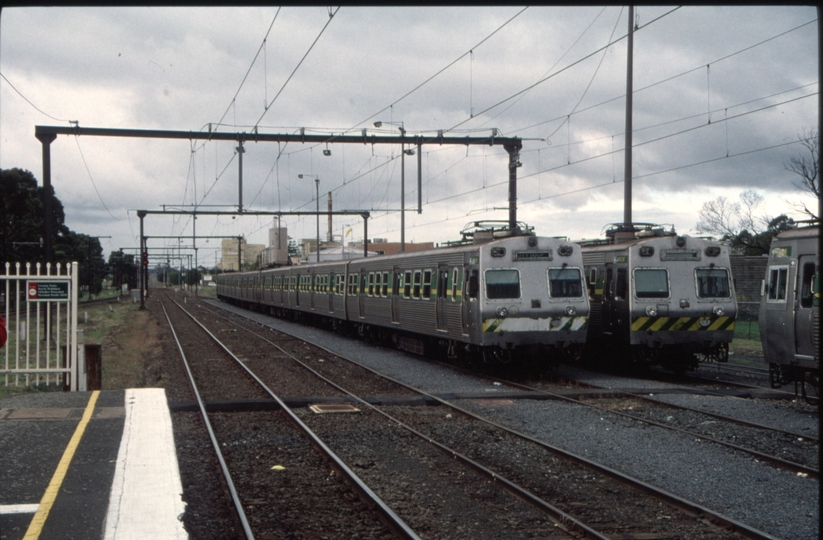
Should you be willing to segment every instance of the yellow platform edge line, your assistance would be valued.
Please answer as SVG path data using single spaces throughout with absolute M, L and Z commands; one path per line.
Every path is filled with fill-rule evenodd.
M 82 417 L 60 460 L 53 476 L 40 502 L 39 507 L 32 520 L 25 535 L 23 540 L 37 540 L 41 533 L 69 467 L 75 453 L 93 413 L 100 391 L 93 391 Z

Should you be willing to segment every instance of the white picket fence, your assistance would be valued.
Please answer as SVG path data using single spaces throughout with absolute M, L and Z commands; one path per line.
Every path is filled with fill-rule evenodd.
M 85 390 L 78 376 L 78 355 L 79 351 L 77 321 L 78 285 L 78 262 L 67 265 L 46 266 L 5 262 L 5 275 L 0 275 L 0 292 L 4 292 L 3 313 L 7 326 L 8 339 L 4 348 L 0 350 L 3 365 L 0 371 L 5 380 L 5 386 L 67 384 L 72 391 Z

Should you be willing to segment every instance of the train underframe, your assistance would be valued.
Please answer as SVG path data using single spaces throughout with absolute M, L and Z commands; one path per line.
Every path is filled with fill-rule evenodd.
M 347 321 L 342 319 L 317 314 L 242 301 L 224 297 L 222 300 L 247 309 L 266 313 L 279 318 L 328 329 L 336 333 L 356 337 L 380 346 L 392 347 L 426 357 L 443 360 L 460 365 L 521 368 L 535 369 L 541 371 L 555 369 L 561 361 L 572 361 L 580 359 L 583 348 L 582 344 L 560 341 L 550 344 L 533 344 L 516 346 L 513 342 L 502 345 L 481 346 L 452 339 L 414 334 L 391 328 L 371 324 Z
M 811 404 L 817 404 L 819 400 L 819 369 L 810 368 L 805 366 L 786 364 L 770 363 L 769 367 L 770 379 L 770 384 L 772 388 L 777 389 L 790 384 L 794 384 L 795 395 L 801 395 L 804 400 Z
M 634 363 L 643 366 L 659 365 L 664 369 L 678 373 L 696 370 L 701 362 L 728 362 L 729 356 L 729 344 L 725 342 L 702 341 L 704 342 L 697 342 L 670 344 L 664 345 L 660 343 L 631 345 L 631 358 Z
M 602 368 L 619 367 L 626 369 L 644 369 L 655 366 L 677 373 L 683 373 L 697 369 L 701 362 L 729 362 L 729 342 L 709 339 L 690 341 L 679 343 L 664 343 L 663 339 L 631 344 L 627 336 L 620 340 L 613 336 L 605 335 L 599 339 L 593 338 L 587 343 L 586 356 L 588 361 L 593 362 L 598 369 Z

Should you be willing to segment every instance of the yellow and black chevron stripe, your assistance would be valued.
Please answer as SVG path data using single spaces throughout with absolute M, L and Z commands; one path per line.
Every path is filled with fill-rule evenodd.
M 632 324 L 632 331 L 719 331 L 723 330 L 728 331 L 734 331 L 735 318 L 726 316 L 684 317 L 655 317 L 643 316 L 635 319 Z

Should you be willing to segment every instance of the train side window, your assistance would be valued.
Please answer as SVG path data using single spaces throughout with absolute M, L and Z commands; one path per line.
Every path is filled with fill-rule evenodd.
M 382 281 L 381 296 L 384 297 L 388 297 L 389 272 L 387 271 L 382 273 Z
M 368 285 L 367 296 L 372 297 L 374 294 L 375 276 L 376 275 L 372 272 L 368 274 Z
M 457 301 L 459 286 L 459 269 L 454 267 L 453 272 L 451 294 L 452 301 Z
M 485 271 L 486 291 L 486 297 L 489 299 L 514 299 L 520 297 L 520 290 L 519 271 L 515 269 L 495 269 Z
M 634 273 L 635 293 L 637 298 L 669 298 L 668 272 L 666 269 L 637 268 Z M 625 280 L 625 269 L 620 269 L 624 271 L 624 282 Z M 618 272 L 618 281 L 620 276 Z
M 422 297 L 425 299 L 429 299 L 431 296 L 431 292 L 432 270 L 425 270 L 423 276 Z
M 620 299 L 626 298 L 627 290 L 627 268 L 617 268 L 617 275 L 615 287 L 615 298 Z
M 404 275 L 403 284 L 403 298 L 411 298 L 412 276 L 412 271 L 405 271 Z
M 597 279 L 597 267 L 590 267 L 588 271 L 587 278 L 587 285 L 588 295 L 590 300 L 594 299 L 595 295 Z
M 613 296 L 613 290 L 614 292 L 612 280 L 613 276 L 613 272 L 612 268 L 608 268 L 606 272 L 606 277 L 605 281 L 604 294 L 610 300 Z
M 477 269 L 470 269 L 468 278 L 466 281 L 466 294 L 467 298 L 471 300 L 476 299 L 479 291 L 479 275 Z
M 417 299 L 421 299 L 421 282 L 422 272 L 419 270 L 414 270 L 414 277 L 412 294 L 413 298 Z
M 788 267 L 783 266 L 781 267 L 770 267 L 769 272 L 769 280 L 767 286 L 767 302 L 785 302 L 788 280 Z
M 814 291 L 814 282 L 816 270 L 814 262 L 804 263 L 802 270 L 802 279 L 800 297 L 800 305 L 804 308 L 809 308 L 813 307 Z

